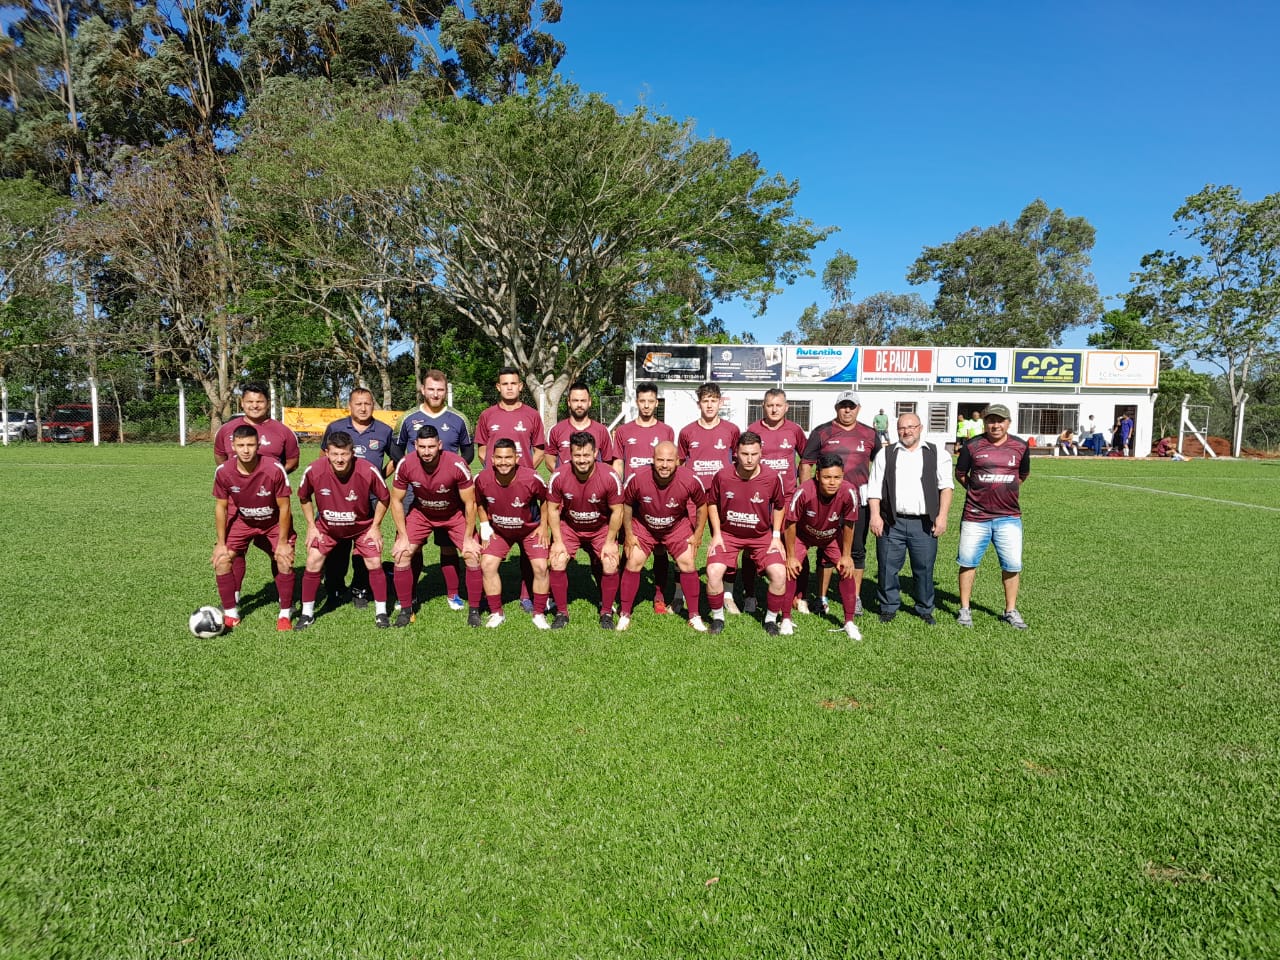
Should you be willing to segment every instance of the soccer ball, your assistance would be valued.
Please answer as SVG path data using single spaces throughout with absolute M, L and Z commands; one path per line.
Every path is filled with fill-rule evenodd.
M 201 607 L 192 613 L 189 618 L 189 630 L 196 638 L 207 639 L 215 637 L 224 632 L 224 621 L 222 611 L 216 607 L 207 605 Z

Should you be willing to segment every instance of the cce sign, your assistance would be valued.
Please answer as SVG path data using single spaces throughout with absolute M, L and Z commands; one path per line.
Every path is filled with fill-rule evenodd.
M 1068 386 L 1080 383 L 1082 376 L 1081 354 L 1077 352 L 1049 351 L 1014 351 L 1013 381 L 1018 384 L 1061 385 Z

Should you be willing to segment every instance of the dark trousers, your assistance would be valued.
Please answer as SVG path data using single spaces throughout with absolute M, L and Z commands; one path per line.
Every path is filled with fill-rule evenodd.
M 901 604 L 901 596 L 899 572 L 906 558 L 910 557 L 917 614 L 933 613 L 935 597 L 934 572 L 938 543 L 931 531 L 931 523 L 928 517 L 900 517 L 877 539 L 878 581 L 879 610 L 883 613 L 897 612 Z

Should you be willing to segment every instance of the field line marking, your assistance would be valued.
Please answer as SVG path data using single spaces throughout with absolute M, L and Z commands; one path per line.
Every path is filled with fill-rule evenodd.
M 1082 482 L 1165 495 L 1192 499 L 1219 504 L 1236 506 L 1273 512 L 1280 512 L 1280 507 L 1249 503 L 1208 497 L 1164 490 L 1136 485 L 1118 483 L 1077 476 L 1059 475 L 1063 479 L 1076 480 Z

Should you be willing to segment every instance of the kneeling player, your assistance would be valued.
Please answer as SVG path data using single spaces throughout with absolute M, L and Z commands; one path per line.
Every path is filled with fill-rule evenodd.
M 355 455 L 353 438 L 346 431 L 336 431 L 328 436 L 325 457 L 314 462 L 304 472 L 298 495 L 307 524 L 304 540 L 307 550 L 302 589 L 302 609 L 296 625 L 299 631 L 314 624 L 314 607 L 326 558 L 340 542 L 350 542 L 369 574 L 369 582 L 375 605 L 375 625 L 379 628 L 389 628 L 386 580 L 381 568 L 383 542 L 380 528 L 390 497 L 383 477 L 368 461 Z
M 295 577 L 292 568 L 296 535 L 293 530 L 290 506 L 291 487 L 283 465 L 277 459 L 260 457 L 258 432 L 253 426 L 241 425 L 233 431 L 231 441 L 233 456 L 216 469 L 213 488 L 215 503 L 215 547 L 211 558 L 223 611 L 224 625 L 229 629 L 239 625 L 238 596 L 240 586 L 233 571 L 234 559 L 244 556 L 250 544 L 257 546 L 272 558 L 272 568 L 279 598 L 278 631 L 292 630 L 292 605 Z
M 468 547 L 474 539 L 476 512 L 472 477 L 466 463 L 459 455 L 443 450 L 437 429 L 431 425 L 418 429 L 413 450 L 408 451 L 397 466 L 391 492 L 391 510 L 396 529 L 396 537 L 393 545 L 394 579 L 399 608 L 394 627 L 406 627 L 414 621 L 413 603 L 416 580 L 422 566 L 421 548 L 434 529 L 444 529 L 469 569 L 478 567 L 478 549 Z M 415 492 L 411 508 L 406 512 L 403 502 L 410 487 Z
M 548 485 L 548 518 L 552 539 L 550 554 L 550 583 L 557 610 L 552 629 L 558 629 L 568 625 L 568 562 L 584 547 L 591 558 L 593 570 L 599 570 L 601 591 L 600 622 L 601 629 L 614 630 L 612 611 L 618 588 L 619 534 L 622 521 L 622 485 L 615 471 L 597 461 L 596 439 L 586 431 L 574 433 L 570 438 L 570 464 L 553 472 Z
M 707 559 L 707 595 L 712 617 L 710 633 L 721 633 L 724 628 L 724 583 L 726 572 L 736 567 L 740 551 L 748 551 L 768 579 L 767 610 L 763 627 L 771 637 L 779 634 L 778 614 L 783 610 L 786 581 L 786 560 L 783 553 L 782 532 L 786 501 L 781 478 L 774 471 L 761 469 L 761 438 L 751 430 L 738 437 L 735 464 L 724 468 L 714 476 L 709 494 L 708 517 L 711 529 L 711 539 Z
M 693 471 L 678 464 L 678 453 L 674 442 L 662 441 L 653 450 L 652 464 L 639 467 L 629 478 L 624 489 L 624 510 L 623 527 L 625 536 L 626 566 L 622 576 L 620 617 L 617 624 L 619 632 L 628 629 L 644 563 L 655 547 L 662 546 L 676 561 L 683 593 L 690 612 L 689 625 L 698 632 L 707 629 L 697 612 L 700 587 L 696 564 L 707 516 L 706 491 Z M 696 519 L 691 525 L 688 512 L 688 504 L 696 506 Z
M 821 454 L 817 460 L 815 477 L 801 484 L 788 505 L 785 539 L 787 554 L 787 590 L 784 609 L 790 612 L 795 595 L 798 576 L 804 564 L 808 547 L 814 548 L 816 555 L 829 563 L 840 576 L 839 588 L 844 614 L 844 630 L 851 639 L 860 640 L 861 634 L 854 622 L 858 589 L 851 552 L 859 510 L 857 489 L 844 478 L 843 460 L 837 454 Z M 792 632 L 789 616 L 782 623 L 781 633 L 788 634 Z
M 546 514 L 539 506 L 546 500 L 546 485 L 536 471 L 521 464 L 515 442 L 507 437 L 494 442 L 490 453 L 489 465 L 475 477 L 476 508 L 481 541 L 478 545 L 479 569 L 468 568 L 469 626 L 480 626 L 479 596 L 483 588 L 490 612 L 486 627 L 495 628 L 504 623 L 499 566 L 517 544 L 532 567 L 533 624 L 539 629 L 549 629 L 545 616 L 548 593 L 548 563 L 550 535 Z

